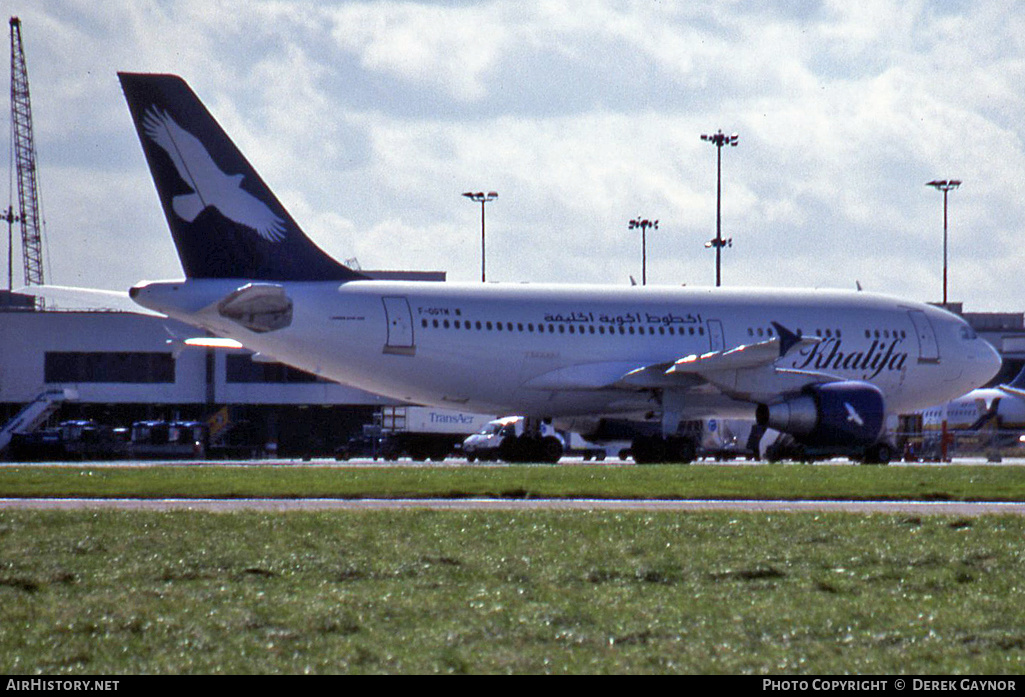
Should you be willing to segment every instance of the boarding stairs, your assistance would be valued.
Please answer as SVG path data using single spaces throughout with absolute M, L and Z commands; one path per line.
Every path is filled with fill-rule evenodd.
M 65 401 L 72 401 L 78 399 L 78 391 L 68 388 L 57 388 L 45 390 L 23 408 L 9 421 L 5 424 L 0 432 L 0 453 L 6 448 L 16 433 L 29 433 L 33 431 L 46 421 L 60 406 Z

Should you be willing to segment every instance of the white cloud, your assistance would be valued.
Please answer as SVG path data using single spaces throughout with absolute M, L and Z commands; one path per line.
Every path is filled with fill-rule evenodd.
M 363 69 L 390 74 L 410 83 L 432 85 L 458 100 L 475 101 L 486 95 L 483 77 L 511 38 L 503 25 L 501 13 L 496 17 L 487 6 L 450 7 L 408 3 L 351 3 L 338 6 L 332 12 L 332 37 L 342 49 L 357 52 Z
M 952 287 L 971 309 L 1020 310 L 1025 302 L 1017 286 L 1025 172 L 1021 80 L 1025 75 L 1025 12 L 1008 0 L 955 5 L 924 0 L 785 4 L 593 2 L 584 10 L 562 2 L 265 2 L 120 0 L 104 3 L 63 0 L 10 8 L 23 18 L 52 261 L 56 281 L 118 288 L 149 274 L 175 276 L 179 270 L 114 73 L 121 69 L 182 73 L 317 243 L 341 259 L 357 255 L 366 267 L 448 269 L 451 278 L 470 280 L 479 275 L 479 210 L 459 195 L 467 189 L 498 190 L 501 197 L 487 208 L 489 275 L 499 280 L 625 281 L 640 272 L 640 241 L 626 225 L 636 215 L 661 219 L 659 231 L 649 236 L 649 278 L 668 282 L 711 283 L 714 254 L 702 246 L 715 232 L 715 151 L 697 137 L 716 128 L 741 132 L 740 147 L 724 152 L 723 226 L 735 245 L 723 253 L 727 284 L 865 286 L 919 299 L 938 298 L 941 255 L 942 198 L 923 184 L 940 176 L 965 180 L 951 199 Z M 127 239 L 147 254 L 101 256 Z

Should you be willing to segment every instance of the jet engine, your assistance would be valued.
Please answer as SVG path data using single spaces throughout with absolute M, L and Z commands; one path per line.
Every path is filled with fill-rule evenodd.
M 812 385 L 806 388 L 799 394 L 772 405 L 761 404 L 757 407 L 756 416 L 758 424 L 793 436 L 800 442 L 810 446 L 871 446 L 879 439 L 885 419 L 884 399 L 880 390 L 870 383 L 854 381 L 841 381 Z

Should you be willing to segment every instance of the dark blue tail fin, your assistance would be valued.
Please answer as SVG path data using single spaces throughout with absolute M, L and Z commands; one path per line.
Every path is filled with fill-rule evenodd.
M 172 75 L 118 73 L 156 187 L 187 278 L 240 278 L 262 280 L 323 280 L 344 281 L 366 278 L 331 258 L 313 243 L 303 232 L 182 78 Z
M 1025 368 L 1024 366 L 1018 374 L 1008 385 L 1010 387 L 1021 390 L 1025 390 Z

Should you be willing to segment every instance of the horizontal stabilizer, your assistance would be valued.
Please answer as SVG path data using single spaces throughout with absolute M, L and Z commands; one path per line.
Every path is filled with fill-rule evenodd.
M 217 348 L 228 349 L 244 349 L 243 345 L 239 342 L 232 339 L 213 337 L 196 337 L 185 339 L 183 343 L 189 347 Z
M 244 348 L 242 344 L 235 340 L 227 338 L 205 336 L 201 337 L 191 337 L 183 339 L 170 328 L 166 326 L 164 328 L 169 338 L 164 341 L 171 349 L 173 357 L 177 359 L 186 348 L 209 348 L 232 349 L 240 349 Z
M 997 386 L 999 389 L 1009 395 L 1020 398 L 1025 399 L 1025 367 L 1024 367 L 1013 380 L 1009 383 Z
M 1018 398 L 1025 399 L 1025 389 L 1021 389 L 1012 387 L 1008 385 L 1001 385 L 998 389 L 1007 394 Z
M 135 303 L 129 296 L 128 291 L 120 291 L 47 285 L 37 285 L 16 289 L 16 293 L 33 296 L 42 299 L 48 308 L 64 310 L 82 310 L 112 312 L 123 312 L 164 317 L 161 313 L 147 309 Z

